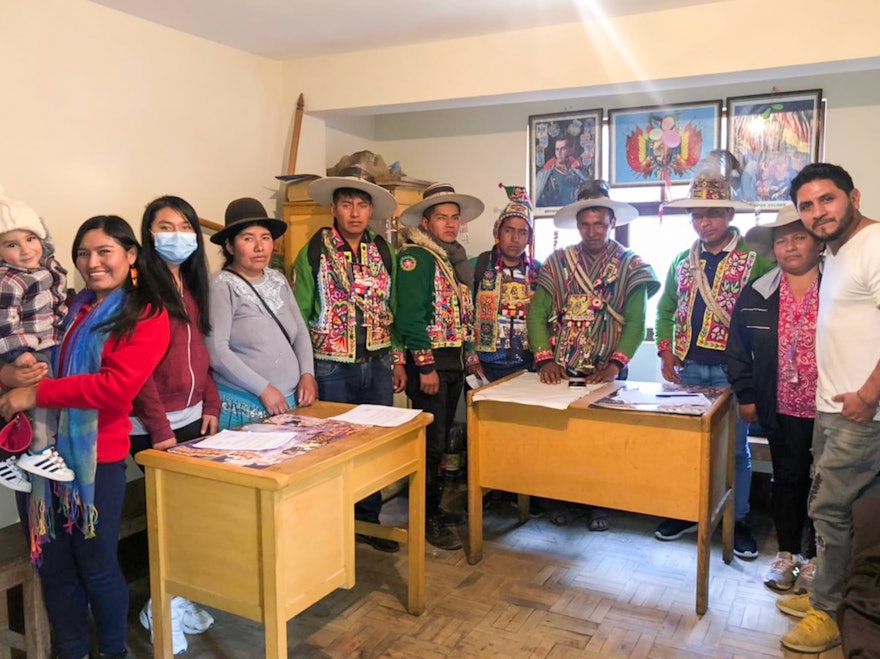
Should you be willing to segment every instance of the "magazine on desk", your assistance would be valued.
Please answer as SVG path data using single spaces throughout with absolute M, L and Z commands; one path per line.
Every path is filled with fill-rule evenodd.
M 204 459 L 222 463 L 261 469 L 280 463 L 363 430 L 368 426 L 330 419 L 323 419 L 296 415 L 291 413 L 284 413 L 267 418 L 260 423 L 248 424 L 234 431 L 224 431 L 208 438 L 199 438 L 168 449 L 169 453 Z M 237 444 L 242 448 L 233 448 Z
M 726 388 L 692 386 L 669 383 L 645 382 L 631 382 L 627 381 L 616 392 L 592 402 L 593 406 L 598 407 L 631 411 L 651 412 L 692 416 L 700 416 L 706 413 L 720 396 L 725 392 Z

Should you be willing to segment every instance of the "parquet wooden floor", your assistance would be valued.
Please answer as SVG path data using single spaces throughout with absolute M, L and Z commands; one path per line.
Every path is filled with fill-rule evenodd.
M 288 623 L 289 657 L 393 657 L 397 658 L 494 657 L 563 659 L 576 657 L 665 658 L 701 657 L 720 658 L 817 657 L 784 652 L 778 640 L 793 622 L 774 607 L 775 596 L 760 580 L 776 548 L 769 517 L 753 514 L 752 524 L 762 555 L 755 561 L 723 564 L 718 533 L 712 555 L 709 612 L 700 618 L 694 611 L 696 552 L 694 535 L 666 544 L 653 538 L 657 518 L 613 512 L 611 529 L 603 533 L 590 533 L 583 518 L 565 527 L 554 526 L 545 517 L 518 524 L 515 509 L 499 501 L 486 510 L 484 559 L 470 567 L 462 551 L 446 552 L 429 547 L 426 562 L 427 612 L 418 618 L 405 613 L 406 552 L 388 555 L 358 544 L 357 585 L 350 591 L 338 590 Z M 189 636 L 188 659 L 261 657 L 264 653 L 261 625 L 217 611 L 217 625 L 202 636 Z M 149 591 L 143 578 L 133 585 L 129 646 L 134 657 L 152 657 L 147 635 L 137 622 L 137 614 Z M 405 515 L 405 499 L 387 502 L 382 516 L 389 523 Z M 839 648 L 818 656 L 822 659 L 842 659 Z

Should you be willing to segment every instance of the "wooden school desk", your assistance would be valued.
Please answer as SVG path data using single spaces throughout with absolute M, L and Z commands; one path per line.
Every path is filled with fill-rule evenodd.
M 141 451 L 136 460 L 146 467 L 147 509 L 155 657 L 171 657 L 170 599 L 179 596 L 265 624 L 266 657 L 287 657 L 287 621 L 338 587 L 351 588 L 355 582 L 355 532 L 408 543 L 408 612 L 421 615 L 425 605 L 424 580 L 425 431 L 433 416 L 423 413 L 410 422 L 394 428 L 372 427 L 265 469 L 243 467 L 153 450 Z M 407 529 L 395 529 L 354 521 L 353 503 L 405 477 L 409 483 L 409 521 Z M 306 416 L 327 417 L 349 410 L 351 405 L 320 402 L 295 412 Z
M 723 561 L 732 561 L 733 531 L 733 497 L 736 411 L 730 391 L 725 391 L 702 417 L 593 408 L 589 404 L 623 385 L 615 382 L 573 403 L 567 410 L 483 400 L 473 403 L 473 391 L 468 393 L 468 455 L 469 561 L 472 565 L 482 559 L 484 491 L 492 489 L 698 522 L 696 604 L 697 614 L 707 611 L 709 562 L 711 534 L 723 518 Z M 520 497 L 521 518 L 526 519 L 528 500 Z

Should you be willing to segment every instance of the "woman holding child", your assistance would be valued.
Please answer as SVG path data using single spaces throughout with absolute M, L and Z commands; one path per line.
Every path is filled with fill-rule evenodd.
M 125 457 L 129 454 L 130 409 L 133 400 L 166 353 L 169 342 L 169 321 L 152 275 L 142 268 L 139 245 L 130 226 L 117 216 L 91 217 L 79 228 L 73 242 L 72 258 L 87 287 L 72 300 L 56 360 L 55 377 L 35 381 L 42 374 L 38 365 L 22 368 L 6 365 L 0 375 L 5 387 L 15 387 L 0 398 L 0 415 L 8 419 L 18 412 L 38 407 L 60 409 L 56 449 L 76 476 L 72 482 L 56 484 L 41 507 L 29 505 L 35 495 L 18 494 L 21 518 L 30 520 L 32 554 L 38 563 L 48 615 L 59 659 L 81 659 L 88 656 L 92 645 L 89 624 L 90 610 L 96 627 L 99 657 L 124 657 L 128 607 L 128 588 L 117 559 L 117 540 L 126 485 Z

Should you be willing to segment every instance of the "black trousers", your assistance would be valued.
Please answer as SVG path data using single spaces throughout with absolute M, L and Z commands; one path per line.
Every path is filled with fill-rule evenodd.
M 767 434 L 772 461 L 773 475 L 771 490 L 771 507 L 780 550 L 796 554 L 803 553 L 806 558 L 815 557 L 815 532 L 807 513 L 807 502 L 811 483 L 810 474 L 812 459 L 811 448 L 814 422 L 813 418 L 801 418 L 777 414 L 777 429 Z
M 434 421 L 426 429 L 426 518 L 439 516 L 442 490 L 439 474 L 439 467 L 449 433 L 453 426 L 457 407 L 462 390 L 464 379 L 463 370 L 436 370 L 440 380 L 439 389 L 437 395 L 427 395 L 420 390 L 419 370 L 414 364 L 406 363 L 407 377 L 406 393 L 414 408 L 429 412 L 434 415 Z

